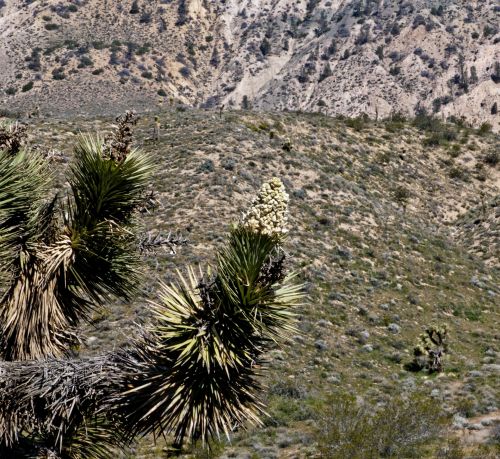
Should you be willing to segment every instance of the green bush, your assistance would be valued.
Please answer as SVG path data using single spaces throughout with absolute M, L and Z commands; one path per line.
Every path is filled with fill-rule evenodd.
M 404 207 L 405 209 L 408 202 L 408 201 L 411 197 L 411 193 L 409 189 L 404 186 L 400 185 L 394 189 L 393 193 L 395 201 L 397 202 Z
M 377 408 L 367 403 L 359 403 L 354 396 L 340 392 L 333 395 L 323 403 L 318 412 L 318 429 L 316 433 L 316 440 L 322 457 L 330 459 L 372 459 L 384 457 L 397 458 L 410 457 L 421 458 L 424 447 L 440 435 L 446 420 L 439 405 L 434 400 L 420 394 L 411 394 L 407 397 L 399 396 L 394 397 L 382 407 Z
M 484 157 L 484 162 L 489 165 L 494 166 L 496 166 L 500 161 L 500 154 L 498 150 L 490 150 Z
M 465 169 L 463 167 L 459 166 L 452 166 L 450 169 L 448 174 L 450 178 L 455 179 L 466 180 L 467 178 L 467 173 Z
M 78 68 L 81 68 L 90 67 L 94 65 L 94 63 L 90 57 L 88 56 L 81 56 L 79 64 L 78 63 Z
M 62 67 L 61 67 L 54 69 L 52 72 L 52 78 L 55 80 L 62 80 L 66 78 L 66 76 Z
M 418 130 L 429 133 L 429 135 L 423 142 L 423 146 L 440 146 L 448 144 L 448 143 L 457 139 L 457 130 L 451 126 L 440 121 L 440 120 L 429 114 L 425 110 L 421 110 L 413 120 L 412 123 Z
M 451 141 L 456 140 L 456 133 L 450 129 L 444 127 L 441 129 L 431 133 L 431 135 L 423 140 L 423 145 L 428 147 L 437 146 L 442 146 L 446 145 Z
M 33 87 L 34 83 L 31 81 L 22 86 L 22 92 L 26 92 L 30 91 Z
M 478 130 L 478 134 L 481 135 L 485 135 L 491 132 L 492 130 L 492 125 L 486 122 L 484 123 L 482 123 Z
M 358 132 L 364 129 L 366 123 L 366 119 L 362 117 L 358 117 L 354 118 L 350 118 L 346 120 L 346 125 L 351 128 Z
M 94 48 L 94 49 L 101 50 L 106 48 L 106 44 L 102 41 L 94 41 L 93 40 L 92 45 Z
M 437 126 L 443 124 L 439 120 L 432 115 L 428 114 L 426 110 L 420 109 L 415 117 L 412 122 L 413 126 L 422 131 L 428 131 L 432 132 L 436 130 Z
M 456 157 L 460 156 L 461 151 L 460 149 L 460 145 L 456 144 L 452 145 L 449 151 L 449 155 L 453 158 L 458 158 Z

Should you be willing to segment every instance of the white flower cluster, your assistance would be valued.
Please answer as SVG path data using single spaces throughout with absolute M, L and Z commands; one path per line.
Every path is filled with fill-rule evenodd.
M 289 197 L 281 180 L 277 178 L 273 178 L 268 182 L 263 184 L 256 198 L 253 200 L 252 205 L 248 212 L 244 214 L 242 224 L 246 227 L 267 235 L 273 236 L 285 234 L 287 232 L 286 228 Z

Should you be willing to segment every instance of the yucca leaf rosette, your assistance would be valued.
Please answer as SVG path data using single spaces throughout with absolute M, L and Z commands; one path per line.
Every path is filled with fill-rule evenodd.
M 286 276 L 284 266 L 285 256 L 280 247 L 286 232 L 286 223 L 288 196 L 280 180 L 275 178 L 264 184 L 249 210 L 237 225 L 232 226 L 226 241 L 217 254 L 217 263 L 214 270 L 199 271 L 189 268 L 187 275 L 180 275 L 177 285 L 163 286 L 161 302 L 154 305 L 156 323 L 150 327 L 147 339 L 138 344 L 138 352 L 144 360 L 150 362 L 146 375 L 130 372 L 125 385 L 132 388 L 120 399 L 123 406 L 135 408 L 125 416 L 133 434 L 168 431 L 174 433 L 177 444 L 186 438 L 207 440 L 211 436 L 228 435 L 234 429 L 247 423 L 258 424 L 264 408 L 258 397 L 261 386 L 259 379 L 263 362 L 263 355 L 271 341 L 275 341 L 293 329 L 293 308 L 302 298 L 301 287 L 292 282 L 293 276 Z
M 71 167 L 69 182 L 71 192 L 66 200 L 55 198 L 47 200 L 49 178 L 42 158 L 28 151 L 20 151 L 14 156 L 0 151 L 0 194 L 0 255 L 5 254 L 6 265 L 1 268 L 8 269 L 12 281 L 0 301 L 0 353 L 4 360 L 25 360 L 64 356 L 76 342 L 75 327 L 95 309 L 103 306 L 111 295 L 129 300 L 137 291 L 140 258 L 135 246 L 134 215 L 143 198 L 143 192 L 150 179 L 153 167 L 151 160 L 139 150 L 131 150 L 118 161 L 106 157 L 104 140 L 97 136 L 81 135 L 75 150 L 75 160 Z

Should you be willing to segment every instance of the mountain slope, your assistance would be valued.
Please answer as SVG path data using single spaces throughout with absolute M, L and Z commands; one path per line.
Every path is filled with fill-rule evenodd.
M 141 109 L 153 109 L 174 99 L 194 106 L 246 106 L 264 109 L 322 111 L 330 114 L 386 116 L 392 112 L 413 113 L 418 105 L 445 116 L 465 117 L 475 125 L 486 121 L 498 129 L 498 116 L 493 108 L 500 103 L 500 55 L 498 23 L 500 11 L 494 0 L 476 1 L 434 1 L 394 2 L 380 0 L 300 0 L 229 0 L 222 2 L 195 0 L 132 1 L 112 2 L 105 0 L 40 1 L 6 0 L 0 10 L 0 80 L 3 84 L 3 109 L 33 111 L 37 105 L 45 112 L 92 113 L 111 113 L 110 106 L 134 106 Z
M 270 415 L 264 428 L 238 433 L 221 457 L 315 457 L 317 415 L 327 408 L 326 396 L 339 389 L 381 405 L 402 392 L 423 391 L 428 399 L 440 401 L 448 413 L 455 416 L 457 431 L 450 430 L 450 437 L 462 431 L 473 447 L 491 440 L 500 417 L 498 410 L 500 349 L 499 336 L 500 272 L 491 260 L 498 260 L 497 225 L 500 170 L 485 159 L 488 152 L 498 151 L 499 136 L 452 125 L 397 120 L 382 122 L 335 119 L 316 114 L 259 114 L 247 111 L 223 113 L 221 117 L 210 112 L 186 109 L 160 112 L 161 134 L 159 142 L 151 141 L 152 118 L 143 118 L 137 127 L 138 141 L 159 166 L 153 188 L 160 209 L 144 216 L 143 227 L 156 233 L 179 232 L 190 240 L 174 257 L 162 251 L 150 259 L 142 298 L 132 304 L 114 304 L 109 311 L 96 316 L 86 330 L 88 338 L 80 353 L 87 355 L 115 347 L 133 336 L 137 321 L 148 320 L 148 298 L 153 298 L 159 281 L 175 280 L 175 269 L 210 260 L 230 221 L 238 219 L 262 181 L 276 175 L 283 179 L 291 196 L 289 237 L 285 248 L 308 291 L 308 302 L 298 310 L 298 333 L 268 355 L 273 367 L 264 378 L 269 388 L 265 396 Z M 416 337 L 428 324 L 447 323 L 450 335 L 450 352 L 445 361 L 445 372 L 438 377 L 405 371 Z M 75 133 L 108 128 L 110 119 L 95 120 L 33 121 L 31 142 L 44 149 L 50 146 L 57 152 L 50 157 L 70 159 Z M 136 457 L 162 457 L 161 447 L 144 442 Z M 489 446 L 491 455 L 476 449 L 475 457 L 494 457 L 494 446 Z M 53 164 L 54 173 L 62 173 L 67 161 Z M 481 224 L 468 226 L 480 211 Z M 435 448 L 443 447 L 443 438 Z

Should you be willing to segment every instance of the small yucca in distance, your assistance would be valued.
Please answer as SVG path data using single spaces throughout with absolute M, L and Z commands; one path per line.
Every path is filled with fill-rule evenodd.
M 448 351 L 448 330 L 446 324 L 440 326 L 434 325 L 427 327 L 423 333 L 418 336 L 418 341 L 413 350 L 414 358 L 413 362 L 407 366 L 409 370 L 418 371 L 426 369 L 431 373 L 443 371 L 443 361 L 445 356 Z

